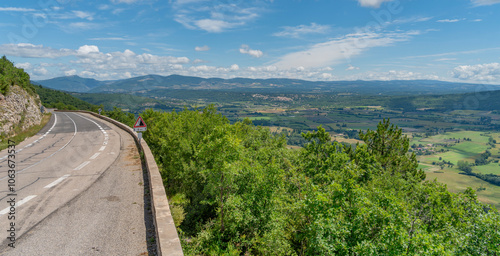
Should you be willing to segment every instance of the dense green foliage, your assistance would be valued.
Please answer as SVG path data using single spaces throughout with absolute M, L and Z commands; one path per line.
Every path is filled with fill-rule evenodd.
M 60 110 L 84 110 L 95 111 L 98 107 L 87 102 L 74 97 L 68 93 L 64 92 L 43 87 L 40 85 L 35 85 L 34 87 L 40 98 L 44 106 L 50 108 L 56 108 Z
M 113 110 L 109 111 L 104 110 L 100 113 L 113 119 L 123 123 L 131 127 L 134 125 L 135 121 L 135 115 L 131 113 L 125 112 L 119 108 L 115 107 L 114 106 Z
M 11 86 L 17 85 L 23 88 L 27 91 L 32 94 L 34 93 L 34 89 L 30 82 L 30 78 L 28 74 L 22 69 L 16 68 L 13 63 L 8 60 L 4 55 L 0 60 L 0 93 L 6 95 L 9 91 Z
M 397 127 L 391 126 L 388 121 L 381 122 L 376 130 L 359 134 L 366 143 L 355 148 L 331 142 L 328 133 L 321 127 L 302 136 L 310 142 L 300 151 L 287 150 L 285 138 L 273 135 L 267 129 L 255 127 L 247 120 L 232 124 L 212 107 L 201 110 L 165 113 L 147 110 L 142 115 L 149 127 L 143 136 L 150 146 L 161 169 L 176 224 L 179 228 L 185 253 L 189 255 L 419 255 L 494 255 L 500 253 L 500 216 L 494 208 L 479 203 L 473 190 L 458 194 L 448 192 L 445 185 L 435 182 L 423 182 L 423 173 L 417 169 L 416 160 L 413 154 L 408 154 L 408 142 Z

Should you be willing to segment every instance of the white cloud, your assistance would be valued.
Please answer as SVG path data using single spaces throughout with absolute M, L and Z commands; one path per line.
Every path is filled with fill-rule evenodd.
M 39 76 L 43 76 L 48 74 L 48 70 L 43 67 L 39 66 L 37 67 L 35 67 L 32 72 L 33 72 L 34 75 Z
M 500 3 L 500 0 L 471 0 L 473 4 L 473 5 L 477 6 L 481 6 L 497 4 Z
M 392 0 L 357 0 L 362 7 L 368 7 L 375 8 L 379 8 L 382 3 L 385 2 L 394 1 Z
M 311 25 L 301 25 L 293 27 L 287 26 L 283 27 L 283 31 L 279 32 L 273 34 L 274 36 L 285 37 L 299 38 L 305 35 L 312 34 L 324 34 L 328 33 L 331 29 L 331 27 L 327 25 L 320 25 L 315 23 L 311 23 Z
M 93 53 L 99 53 L 99 50 L 97 46 L 93 45 L 86 45 L 79 47 L 80 48 L 76 51 L 77 53 L 77 55 L 84 56 Z
M 195 61 L 194 59 L 192 63 L 195 64 L 203 63 L 207 62 L 207 61 L 200 59 L 195 59 Z
M 75 30 L 87 30 L 103 28 L 103 25 L 101 24 L 86 22 L 73 22 L 75 23 L 71 23 L 68 25 L 69 29 Z
M 73 14 L 77 17 L 82 19 L 86 19 L 90 21 L 92 21 L 94 19 L 93 16 L 94 14 L 88 12 L 80 11 L 73 11 Z
M 72 70 L 65 71 L 64 74 L 66 76 L 73 76 L 77 74 L 77 71 L 74 69 L 70 69 Z
M 112 3 L 117 4 L 123 3 L 128 4 L 130 4 L 142 1 L 143 0 L 111 0 Z
M 240 53 L 245 54 L 247 54 L 256 58 L 259 58 L 263 56 L 263 52 L 259 50 L 256 50 L 250 49 L 248 45 L 241 45 L 240 50 L 239 48 Z
M 401 80 L 439 80 L 439 76 L 435 75 L 427 74 L 423 74 L 416 72 L 401 70 L 389 70 L 391 71 L 377 72 L 367 72 L 347 77 L 346 80 L 376 80 L 380 81 Z
M 21 43 L 17 44 L 6 44 L 0 45 L 0 52 L 6 53 L 7 55 L 12 56 L 30 58 L 57 58 L 71 55 L 72 51 L 68 49 L 53 49 L 49 47 L 45 47 L 42 45 L 35 45 L 27 43 Z
M 206 46 L 200 46 L 202 47 L 197 46 L 195 47 L 195 51 L 206 51 L 210 50 L 210 47 L 205 45 Z
M 313 67 L 322 67 L 345 62 L 349 62 L 351 58 L 357 56 L 371 48 L 378 47 L 389 46 L 396 42 L 407 41 L 413 36 L 421 33 L 418 31 L 413 31 L 401 32 L 397 32 L 376 33 L 372 32 L 362 32 L 354 33 L 322 43 L 316 44 L 311 46 L 306 50 L 290 53 L 283 56 L 274 64 L 280 68 L 295 68 L 301 66 L 308 68 Z
M 358 70 L 361 68 L 353 66 L 349 64 L 348 66 L 349 67 L 345 69 L 348 71 L 354 70 Z
M 128 39 L 121 37 L 104 37 L 100 38 L 89 38 L 89 40 L 100 41 L 123 41 L 128 40 Z
M 0 7 L 0 11 L 4 11 L 17 12 L 31 12 L 36 11 L 35 9 L 27 8 L 10 7 Z
M 220 33 L 235 28 L 243 26 L 259 17 L 259 14 L 263 11 L 266 4 L 266 0 L 246 1 L 240 1 L 236 4 L 229 1 L 187 0 L 177 0 L 172 3 L 173 9 L 175 12 L 173 19 L 189 29 L 197 29 L 206 31 L 212 33 Z
M 500 81 L 500 63 L 491 63 L 487 64 L 469 65 L 465 65 L 459 66 L 454 68 L 452 72 L 452 76 L 461 80 L 476 81 L 490 82 L 494 82 L 499 83 Z
M 24 63 L 17 63 L 14 65 L 18 68 L 20 68 L 26 70 L 32 69 L 32 67 L 31 63 L 26 62 Z
M 51 18 L 56 19 L 66 20 L 71 19 L 85 19 L 90 21 L 94 20 L 94 13 L 87 12 L 83 11 L 70 11 L 72 12 L 60 13 L 51 13 L 49 14 Z M 44 14 L 37 14 L 40 15 L 46 15 Z
M 194 22 L 197 27 L 208 32 L 219 33 L 231 28 L 233 28 L 240 25 L 244 24 L 240 22 L 237 23 L 233 22 L 228 22 L 223 20 L 207 19 L 201 19 L 203 20 L 198 20 Z
M 464 19 L 441 19 L 443 20 L 438 20 L 435 22 L 446 23 L 453 23 L 458 22 Z
M 98 6 L 98 9 L 101 10 L 107 10 L 111 9 L 111 6 L 104 4 L 102 4 Z
M 239 65 L 235 64 L 233 64 L 232 66 L 231 64 L 230 70 L 233 71 L 238 71 L 239 69 Z
M 475 22 L 481 22 L 483 20 L 481 19 L 475 19 L 471 21 Z
M 75 50 L 67 49 L 53 49 L 42 45 L 24 44 L 5 44 L 0 46 L 0 52 L 7 52 L 9 56 L 13 56 L 27 58 L 51 58 L 70 57 L 75 58 L 67 64 L 61 64 L 60 73 L 51 73 L 52 77 L 64 74 L 72 70 L 79 70 L 77 74 L 98 79 L 116 79 L 125 78 L 128 71 L 132 76 L 151 74 L 169 74 L 173 73 L 177 70 L 183 70 L 185 65 L 191 61 L 186 57 L 162 56 L 154 55 L 146 53 L 141 54 L 137 54 L 128 49 L 122 52 L 111 52 L 107 53 L 101 52 L 97 46 L 93 45 L 84 45 Z M 21 64 L 25 67 L 30 67 L 31 71 L 30 74 L 40 78 L 45 78 L 51 71 L 42 66 L 31 67 L 26 64 Z M 233 66 L 226 71 L 237 70 L 235 65 Z
M 409 17 L 411 18 L 406 18 L 396 19 L 391 23 L 396 24 L 413 23 L 420 22 L 425 22 L 430 20 L 434 18 L 432 17 Z

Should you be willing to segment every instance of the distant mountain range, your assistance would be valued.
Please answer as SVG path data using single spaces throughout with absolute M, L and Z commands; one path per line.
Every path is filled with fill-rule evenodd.
M 485 86 L 477 84 L 447 82 L 430 80 L 404 80 L 382 81 L 309 81 L 294 79 L 260 79 L 238 78 L 229 79 L 213 78 L 205 78 L 175 75 L 166 76 L 154 75 L 148 75 L 121 80 L 103 81 L 75 76 L 67 76 L 33 82 L 49 88 L 65 91 L 74 92 L 105 93 L 124 93 L 148 95 L 151 91 L 176 90 L 218 90 L 246 92 L 293 93 L 344 93 L 390 95 L 409 95 L 465 93 L 489 90 L 500 90 L 500 85 L 489 85 Z

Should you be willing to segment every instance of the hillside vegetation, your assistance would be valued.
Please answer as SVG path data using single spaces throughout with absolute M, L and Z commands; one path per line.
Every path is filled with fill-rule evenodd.
M 418 167 L 415 155 L 408 153 L 409 141 L 398 128 L 383 119 L 374 131 L 361 132 L 360 138 L 366 143 L 355 147 L 336 144 L 322 127 L 302 135 L 309 143 L 301 150 L 287 150 L 285 138 L 273 135 L 268 129 L 253 126 L 249 120 L 232 124 L 211 106 L 202 110 L 174 112 L 169 113 L 146 110 L 142 115 L 149 128 L 143 135 L 154 153 L 161 170 L 175 223 L 179 228 L 184 250 L 187 255 L 437 255 L 494 255 L 500 253 L 500 216 L 495 208 L 478 202 L 475 191 L 470 189 L 458 194 L 448 192 L 446 186 L 434 181 L 423 181 L 425 175 Z
M 22 69 L 16 68 L 13 63 L 6 58 L 4 55 L 0 60 L 0 93 L 4 95 L 8 94 L 12 86 L 17 85 L 32 94 L 34 93 L 34 89 L 30 82 L 30 78 L 28 74 Z
M 45 107 L 52 108 L 56 108 L 60 110 L 82 110 L 97 111 L 98 107 L 83 100 L 74 97 L 68 93 L 43 87 L 40 85 L 35 85 L 34 87 L 36 91 L 39 95 L 42 102 Z

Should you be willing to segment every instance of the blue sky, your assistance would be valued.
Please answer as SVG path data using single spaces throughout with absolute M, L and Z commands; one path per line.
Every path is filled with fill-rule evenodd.
M 438 80 L 500 84 L 500 0 L 264 0 L 172 0 L 168 1 L 144 0 L 109 0 L 104 1 L 82 0 L 31 0 L 23 1 L 5 0 L 0 3 L 0 55 L 5 55 L 30 74 L 36 80 L 68 75 L 75 75 L 102 80 L 120 79 L 150 74 L 170 75 L 175 74 L 195 76 L 228 78 L 237 77 L 264 78 L 281 77 L 311 80 L 355 80 L 434 79 Z

